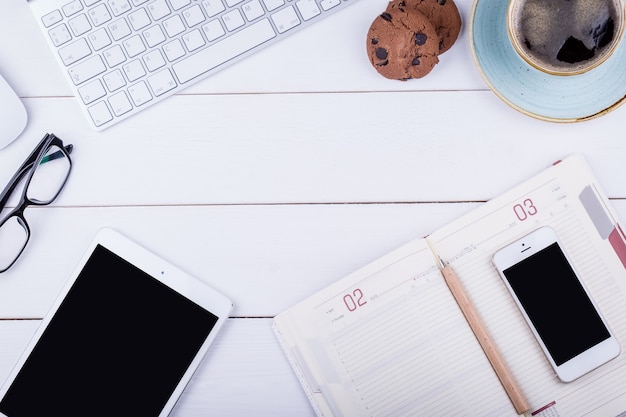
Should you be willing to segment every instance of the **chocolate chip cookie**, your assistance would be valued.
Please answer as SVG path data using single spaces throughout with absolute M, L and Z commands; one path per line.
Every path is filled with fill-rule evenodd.
M 408 11 L 415 10 L 426 16 L 434 26 L 440 39 L 439 52 L 441 54 L 450 49 L 458 37 L 461 27 L 461 18 L 457 7 L 453 0 L 392 0 L 387 7 L 387 12 L 397 9 Z
M 425 15 L 413 9 L 395 7 L 376 17 L 369 28 L 366 47 L 370 62 L 379 73 L 388 79 L 407 80 L 413 78 L 421 78 L 428 74 L 439 61 L 438 57 L 440 40 L 435 27 Z

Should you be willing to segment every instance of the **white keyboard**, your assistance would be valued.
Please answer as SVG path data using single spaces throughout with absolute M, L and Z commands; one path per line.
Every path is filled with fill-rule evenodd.
M 96 130 L 102 130 L 148 107 L 236 61 L 342 8 L 355 0 L 30 0 L 28 3 L 74 90 L 76 95 L 90 122 Z

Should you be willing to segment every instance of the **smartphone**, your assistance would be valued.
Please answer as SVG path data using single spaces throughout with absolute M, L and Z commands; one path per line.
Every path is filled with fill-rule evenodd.
M 562 382 L 571 382 L 616 357 L 620 352 L 619 342 L 608 325 L 563 249 L 554 230 L 549 227 L 542 227 L 499 250 L 493 255 L 493 263 L 518 306 L 557 376 Z

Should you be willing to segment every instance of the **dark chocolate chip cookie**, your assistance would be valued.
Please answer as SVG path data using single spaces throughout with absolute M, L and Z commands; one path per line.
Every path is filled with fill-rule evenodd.
M 376 17 L 372 23 L 368 32 L 367 43 L 367 51 L 371 64 L 380 74 L 389 79 L 406 80 L 413 78 L 421 78 L 428 74 L 438 62 L 439 46 L 440 41 L 435 28 L 428 18 L 421 13 L 410 9 L 393 8 Z
M 397 9 L 406 11 L 415 10 L 426 16 L 434 26 L 440 39 L 439 52 L 440 54 L 450 49 L 455 42 L 459 35 L 462 23 L 460 15 L 457 7 L 453 0 L 392 0 L 388 5 L 387 12 Z

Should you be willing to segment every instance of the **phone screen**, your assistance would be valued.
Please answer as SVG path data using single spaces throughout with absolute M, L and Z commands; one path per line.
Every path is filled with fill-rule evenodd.
M 557 366 L 559 366 L 595 345 L 609 338 L 610 334 L 564 254 L 556 242 L 503 271 L 504 275 Z

